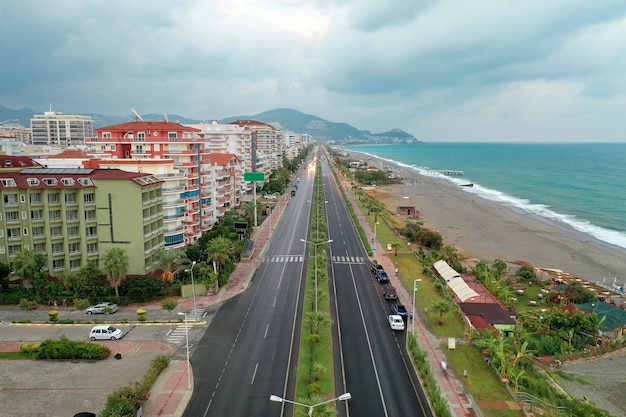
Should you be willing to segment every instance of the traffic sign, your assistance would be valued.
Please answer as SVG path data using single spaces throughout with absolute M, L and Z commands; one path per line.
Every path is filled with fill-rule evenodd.
M 255 182 L 263 182 L 265 179 L 265 174 L 262 172 L 248 172 L 244 173 L 244 181 Z

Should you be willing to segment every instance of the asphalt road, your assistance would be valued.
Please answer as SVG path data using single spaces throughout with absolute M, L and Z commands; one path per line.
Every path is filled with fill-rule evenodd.
M 311 170 L 301 175 L 302 179 L 297 195 L 292 197 L 265 250 L 264 256 L 247 291 L 224 303 L 207 332 L 200 342 L 192 358 L 192 363 L 195 379 L 194 393 L 185 412 L 185 416 L 228 416 L 240 417 L 278 415 L 293 415 L 292 406 L 268 401 L 271 394 L 293 399 L 295 383 L 295 368 L 301 319 L 300 315 L 305 274 L 304 259 L 307 248 L 300 239 L 307 239 L 314 170 L 313 165 Z
M 324 163 L 323 175 L 328 214 L 327 219 L 331 240 L 331 273 L 337 321 L 337 332 L 341 341 L 341 351 L 346 388 L 352 394 L 352 400 L 346 403 L 351 415 L 403 416 L 425 416 L 419 397 L 421 389 L 418 385 L 416 375 L 405 350 L 405 332 L 395 332 L 390 329 L 387 318 L 390 313 L 390 305 L 382 295 L 382 286 L 371 276 L 367 254 L 328 165 Z

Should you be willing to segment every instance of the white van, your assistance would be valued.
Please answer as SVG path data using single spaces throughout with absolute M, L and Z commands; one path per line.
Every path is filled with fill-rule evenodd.
M 97 340 L 115 340 L 120 339 L 123 335 L 123 331 L 119 329 L 109 325 L 97 325 L 92 328 L 90 332 L 90 340 L 94 341 Z

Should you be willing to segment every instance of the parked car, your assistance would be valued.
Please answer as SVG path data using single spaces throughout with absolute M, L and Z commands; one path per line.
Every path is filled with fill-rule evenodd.
M 387 273 L 383 270 L 379 270 L 376 274 L 376 279 L 381 283 L 387 283 L 389 282 L 389 278 Z
M 105 313 L 104 309 L 106 308 L 104 307 L 110 307 L 111 309 L 112 310 L 108 312 L 111 313 L 115 313 L 118 309 L 118 305 L 111 302 L 102 302 L 95 305 L 88 307 L 85 311 L 86 314 L 103 314 Z
M 372 273 L 372 274 L 376 275 L 378 271 L 384 271 L 384 269 L 382 265 L 378 264 L 372 264 L 371 268 L 370 269 Z
M 396 303 L 391 306 L 391 313 L 394 315 L 398 315 L 402 317 L 402 319 L 406 321 L 408 317 L 408 312 L 406 308 L 403 304 Z
M 109 325 L 97 325 L 92 328 L 90 332 L 89 338 L 93 341 L 98 340 L 115 340 L 120 339 L 123 335 L 123 331 L 119 329 Z
M 383 287 L 383 294 L 386 300 L 397 300 L 398 296 L 397 295 L 397 291 L 395 287 L 391 285 L 387 285 Z
M 275 200 L 276 198 L 276 196 L 271 194 L 267 194 L 263 196 L 263 198 L 268 199 Z
M 405 325 L 404 321 L 402 317 L 398 315 L 390 315 L 388 316 L 390 328 L 395 331 L 396 330 L 402 331 L 405 330 Z

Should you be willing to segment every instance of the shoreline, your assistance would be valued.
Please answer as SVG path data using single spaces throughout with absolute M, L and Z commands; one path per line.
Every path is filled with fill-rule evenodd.
M 491 263 L 498 258 L 508 263 L 527 262 L 538 268 L 558 269 L 592 282 L 611 282 L 614 276 L 620 285 L 626 281 L 623 268 L 626 263 L 626 250 L 579 231 L 568 225 L 485 199 L 476 194 L 468 192 L 467 188 L 443 179 L 421 175 L 416 171 L 368 154 L 348 150 L 350 158 L 365 159 L 369 157 L 394 169 L 404 180 L 401 184 L 379 186 L 367 192 L 385 205 L 390 212 L 396 213 L 396 206 L 415 206 L 426 228 L 438 231 L 446 244 L 456 247 L 464 258 L 477 259 Z

